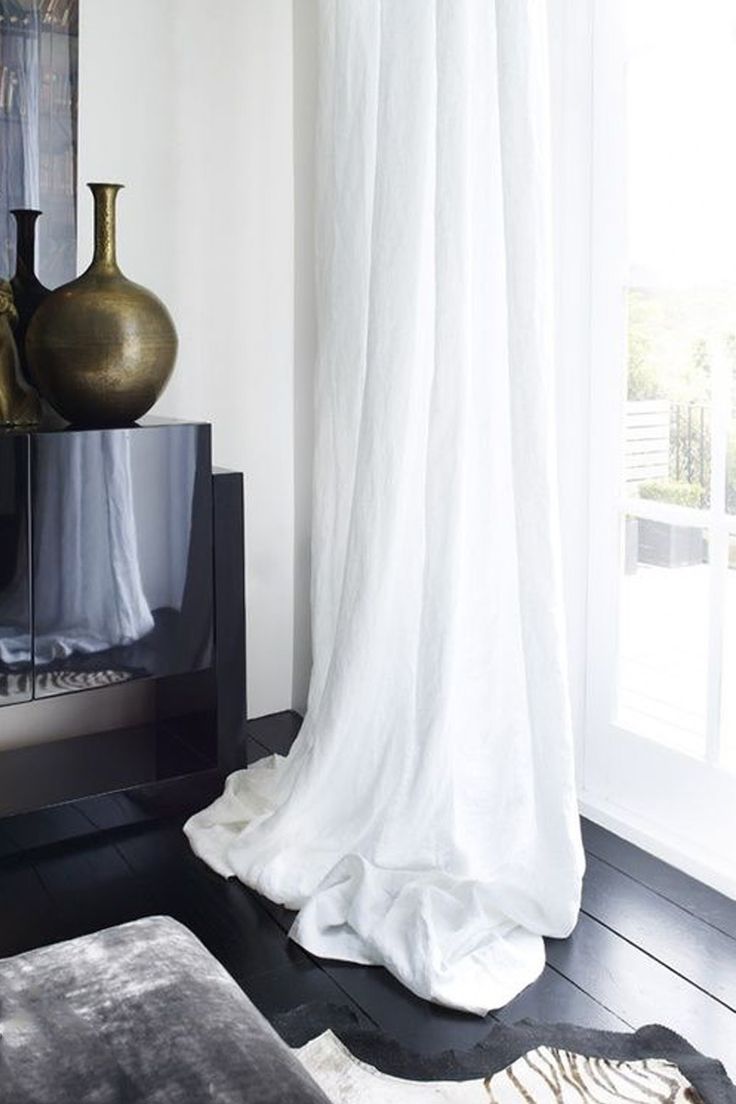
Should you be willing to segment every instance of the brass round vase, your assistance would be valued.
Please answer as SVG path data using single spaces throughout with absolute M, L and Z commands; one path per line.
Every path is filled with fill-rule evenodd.
M 91 265 L 80 277 L 49 294 L 31 320 L 26 339 L 26 349 L 32 377 L 50 405 L 70 423 L 82 426 L 119 426 L 133 423 L 149 410 L 165 387 L 173 370 L 177 348 L 176 331 L 167 309 L 153 293 L 123 277 L 116 260 L 115 207 L 120 184 L 91 183 L 95 209 L 95 249 Z

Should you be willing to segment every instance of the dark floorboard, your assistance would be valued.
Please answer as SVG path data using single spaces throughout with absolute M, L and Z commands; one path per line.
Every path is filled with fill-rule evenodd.
M 191 854 L 177 818 L 123 827 L 124 797 L 93 806 L 91 814 L 104 830 L 49 847 L 41 846 L 45 829 L 31 818 L 14 824 L 12 840 L 0 822 L 0 957 L 146 915 L 168 914 L 186 924 L 222 962 L 265 1015 L 272 1017 L 305 1003 L 331 1003 L 348 1009 L 360 1023 L 376 1026 L 405 1045 L 424 1053 L 471 1046 L 485 1036 L 495 1018 L 508 1023 L 527 1018 L 545 1022 L 565 1021 L 608 1030 L 625 1030 L 656 1021 L 676 1029 L 702 1050 L 720 1058 L 736 1075 L 736 904 L 591 823 L 583 824 L 588 864 L 580 922 L 569 940 L 548 942 L 548 965 L 538 981 L 487 1020 L 428 1004 L 411 994 L 383 969 L 314 959 L 286 938 L 294 915 L 235 882 L 221 879 Z M 249 761 L 288 749 L 299 727 L 298 715 L 289 713 L 260 719 L 249 724 Z
M 566 1022 L 601 1030 L 616 1031 L 629 1031 L 630 1025 L 623 1017 L 615 1015 L 605 1003 L 592 996 L 582 988 L 577 980 L 573 981 L 549 962 L 540 978 L 506 1006 L 495 1013 L 496 1017 L 508 1025 L 526 1019 L 547 1023 Z
M 363 967 L 347 962 L 325 961 L 322 967 L 359 1006 L 385 1033 L 417 1053 L 434 1053 L 450 1048 L 470 1048 L 488 1034 L 489 1024 L 480 1017 L 431 1004 L 415 996 L 382 967 Z
M 700 1049 L 736 1058 L 736 1017 L 732 1011 L 706 994 L 663 964 L 583 913 L 572 937 L 567 940 L 547 940 L 548 962 L 575 983 L 590 996 L 633 1027 L 662 1022 L 687 1038 Z
M 736 901 L 731 899 L 593 823 L 583 820 L 583 838 L 587 854 L 592 855 L 624 873 L 675 905 L 726 934 L 736 939 Z
M 293 711 L 269 715 L 249 722 L 248 728 L 250 737 L 270 752 L 285 755 L 288 751 L 299 730 L 301 723 L 301 717 Z
M 583 909 L 586 914 L 653 958 L 664 964 L 708 994 L 723 1002 L 732 1011 L 736 1011 L 736 940 L 722 932 L 590 854 L 584 884 Z

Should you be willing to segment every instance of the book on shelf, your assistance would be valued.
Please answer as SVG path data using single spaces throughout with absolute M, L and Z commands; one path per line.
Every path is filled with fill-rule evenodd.
M 0 112 L 4 115 L 11 115 L 17 102 L 17 91 L 19 79 L 16 71 L 6 65 L 0 65 Z
M 39 28 L 76 34 L 78 23 L 78 0 L 3 0 L 0 4 L 0 34 L 5 28 L 14 31 L 28 31 L 35 34 Z
M 59 28 L 66 29 L 76 24 L 78 0 L 42 0 L 42 12 L 41 17 L 44 23 L 50 23 Z

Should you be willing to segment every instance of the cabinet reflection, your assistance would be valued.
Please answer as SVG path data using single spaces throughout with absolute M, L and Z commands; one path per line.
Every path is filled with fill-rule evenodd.
M 30 612 L 30 577 L 28 559 L 28 438 L 6 433 L 0 435 L 0 705 L 29 700 L 33 693 Z
M 167 675 L 209 666 L 212 660 L 211 502 L 209 440 L 205 426 L 151 426 L 144 428 L 40 434 L 33 438 L 33 482 L 32 486 L 35 697 L 39 697 L 102 686 L 140 677 Z

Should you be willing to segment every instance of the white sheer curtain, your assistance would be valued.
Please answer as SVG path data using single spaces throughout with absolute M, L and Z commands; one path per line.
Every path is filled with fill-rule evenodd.
M 186 829 L 194 849 L 222 875 L 235 875 L 271 898 L 300 910 L 291 937 L 318 955 L 384 965 L 422 997 L 481 1013 L 504 1004 L 540 973 L 544 962 L 542 935 L 566 936 L 576 922 L 582 867 L 563 653 L 553 433 L 552 277 L 549 224 L 548 80 L 543 0 L 405 0 L 387 3 L 327 0 L 321 4 L 318 251 L 319 355 L 313 552 L 314 665 L 307 719 L 291 753 L 230 776 L 224 797 L 189 821 Z

